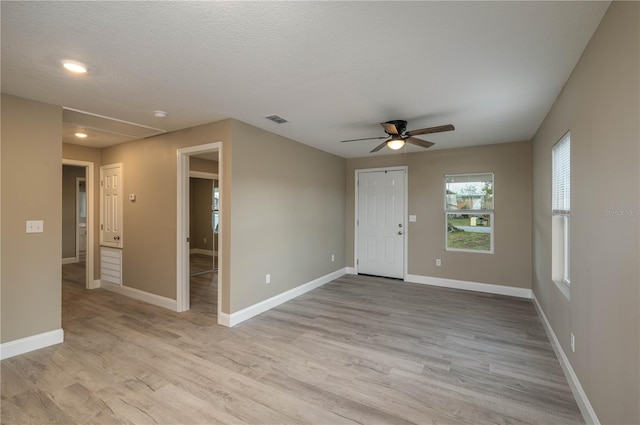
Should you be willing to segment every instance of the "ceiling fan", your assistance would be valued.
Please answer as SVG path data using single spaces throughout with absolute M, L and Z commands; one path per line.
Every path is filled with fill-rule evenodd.
M 401 120 L 391 120 L 381 124 L 388 136 L 384 136 L 358 139 L 344 140 L 340 142 L 349 142 L 376 139 L 388 139 L 369 152 L 374 153 L 382 149 L 385 145 L 393 150 L 397 150 L 403 147 L 407 143 L 413 144 L 425 148 L 429 148 L 435 143 L 412 137 L 417 135 L 443 132 L 455 130 L 454 126 L 450 124 L 414 130 L 410 131 L 406 131 L 407 121 Z

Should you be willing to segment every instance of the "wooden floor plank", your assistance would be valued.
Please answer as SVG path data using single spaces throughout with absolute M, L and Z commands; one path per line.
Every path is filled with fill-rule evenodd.
M 346 275 L 230 329 L 217 325 L 217 272 L 201 273 L 191 277 L 191 310 L 180 314 L 99 289 L 84 290 L 84 271 L 80 264 L 63 265 L 63 316 L 65 343 L 1 361 L 1 423 L 130 424 L 261 424 L 265 423 L 328 424 L 580 424 L 584 422 L 533 305 L 529 300 L 412 284 L 382 278 Z M 212 264 L 211 256 L 193 255 L 196 271 Z

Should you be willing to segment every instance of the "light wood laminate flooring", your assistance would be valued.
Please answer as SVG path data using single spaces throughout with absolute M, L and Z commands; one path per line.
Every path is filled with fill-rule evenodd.
M 303 424 L 577 424 L 584 423 L 532 303 L 527 300 L 411 284 L 379 278 L 347 275 L 230 329 L 216 325 L 214 276 L 192 285 L 193 310 L 183 313 L 176 313 L 100 289 L 88 291 L 67 272 L 63 286 L 63 313 L 64 343 L 2 361 L 2 423 L 119 424 Z
M 213 256 L 201 254 L 193 253 L 190 256 L 190 276 L 194 276 L 210 272 L 217 272 L 217 256 Z

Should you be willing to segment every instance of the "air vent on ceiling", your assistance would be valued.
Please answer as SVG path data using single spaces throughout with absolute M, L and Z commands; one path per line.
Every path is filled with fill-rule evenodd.
M 288 121 L 282 117 L 278 115 L 269 115 L 271 116 L 266 116 L 265 118 L 279 124 L 287 123 Z

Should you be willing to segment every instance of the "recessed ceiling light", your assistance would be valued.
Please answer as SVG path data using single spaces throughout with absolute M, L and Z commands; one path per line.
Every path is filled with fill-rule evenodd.
M 166 118 L 168 114 L 164 111 L 157 110 L 153 112 L 154 117 L 159 118 Z
M 85 74 L 87 71 L 87 66 L 79 62 L 71 60 L 62 60 L 62 64 L 64 68 L 73 73 L 78 74 Z
M 79 138 L 83 139 L 88 137 L 89 136 L 85 133 L 81 132 L 76 132 L 74 135 L 78 138 Z

